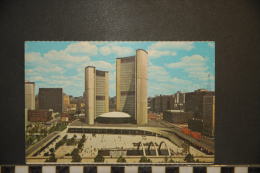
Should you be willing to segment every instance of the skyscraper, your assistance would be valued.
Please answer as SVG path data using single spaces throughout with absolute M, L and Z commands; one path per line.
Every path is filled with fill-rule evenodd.
M 117 58 L 116 63 L 116 110 L 118 111 L 125 112 L 131 115 L 136 122 L 141 125 L 146 124 L 148 120 L 147 115 L 147 73 L 148 53 L 144 50 L 138 49 L 135 56 L 125 57 L 121 58 Z
M 61 88 L 39 88 L 38 101 L 39 99 L 39 109 L 53 109 L 53 112 L 57 112 L 62 113 L 63 109 L 63 89 Z
M 63 111 L 66 112 L 68 111 L 68 108 L 70 104 L 70 99 L 68 94 L 67 96 L 64 92 L 63 97 Z
M 104 113 L 109 112 L 109 97 L 108 90 L 109 86 L 108 79 L 108 72 L 106 71 L 96 70 L 96 68 L 92 66 L 89 66 L 85 68 L 85 105 L 86 119 L 88 124 L 94 124 L 94 121 L 97 116 Z
M 211 95 L 207 95 L 203 97 L 203 122 L 204 126 L 203 129 L 203 133 L 209 136 L 214 136 L 215 130 L 215 96 Z
M 34 110 L 35 108 L 35 83 L 33 82 L 26 81 L 25 84 L 25 108 L 29 110 Z

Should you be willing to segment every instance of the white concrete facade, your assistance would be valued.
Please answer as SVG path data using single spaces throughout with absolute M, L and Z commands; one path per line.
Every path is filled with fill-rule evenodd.
M 94 124 L 95 110 L 95 67 L 90 66 L 85 68 L 85 101 L 86 109 L 85 107 L 86 120 L 89 125 L 90 125 Z
M 136 120 L 137 124 L 142 125 L 147 124 L 148 120 L 147 109 L 147 83 L 148 77 L 147 73 L 148 59 L 148 53 L 144 50 L 138 49 L 135 56 L 121 58 L 117 58 L 116 63 L 116 110 L 120 112 L 125 112 L 129 114 Z
M 105 71 L 96 70 L 96 68 L 92 66 L 89 66 L 85 68 L 85 106 L 86 120 L 89 125 L 93 125 L 94 123 L 95 118 L 99 115 L 105 113 L 109 111 L 109 84 L 108 73 L 109 72 Z
M 25 108 L 29 110 L 34 110 L 35 108 L 35 83 L 33 82 L 25 82 Z
M 148 77 L 147 73 L 148 59 L 148 53 L 145 51 L 140 49 L 136 51 L 136 114 L 137 124 L 143 125 L 148 123 L 147 106 L 147 83 Z

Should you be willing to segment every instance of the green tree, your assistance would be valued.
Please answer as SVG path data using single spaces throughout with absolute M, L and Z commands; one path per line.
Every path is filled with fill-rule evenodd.
M 67 140 L 67 135 L 66 135 L 62 138 L 65 140 Z
M 56 162 L 57 160 L 57 158 L 56 158 L 54 153 L 51 153 L 50 157 L 47 159 L 46 158 L 46 162 Z
M 101 155 L 99 154 L 94 158 L 94 162 L 104 162 L 105 158 Z
M 189 153 L 189 155 L 188 153 L 184 159 L 184 161 L 189 162 L 195 162 L 194 157 L 193 155 Z
M 124 157 L 120 156 L 119 158 L 118 156 L 117 162 L 125 163 L 126 161 L 126 159 Z
M 175 163 L 175 162 L 172 158 L 167 162 L 171 163 Z
M 71 152 L 72 160 L 72 162 L 80 162 L 82 159 L 80 155 L 79 154 L 79 150 L 80 149 L 76 148 Z
M 144 156 L 142 156 L 139 161 L 141 163 L 151 163 L 152 161 L 148 158 Z
M 52 147 L 49 151 L 52 153 L 55 151 L 54 147 L 53 149 Z

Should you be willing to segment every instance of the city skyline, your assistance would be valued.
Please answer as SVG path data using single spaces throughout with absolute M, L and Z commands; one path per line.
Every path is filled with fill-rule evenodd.
M 153 96 L 162 94 L 166 95 L 175 93 L 178 91 L 188 92 L 200 88 L 215 90 L 215 43 L 210 41 L 204 42 L 185 42 L 181 41 L 175 42 L 34 42 L 30 41 L 25 43 L 25 80 L 36 82 L 36 94 L 38 94 L 38 88 L 60 87 L 64 89 L 64 93 L 75 96 L 82 96 L 84 91 L 84 67 L 90 65 L 95 66 L 101 70 L 109 71 L 109 97 L 115 96 L 115 68 L 116 58 L 130 56 L 134 54 L 136 49 L 144 49 L 148 51 L 149 61 L 148 66 L 148 96 Z

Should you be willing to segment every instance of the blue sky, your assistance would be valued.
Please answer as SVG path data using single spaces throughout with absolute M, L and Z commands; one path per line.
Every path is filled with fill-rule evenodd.
M 25 80 L 36 82 L 36 93 L 38 93 L 38 88 L 42 88 L 61 87 L 67 95 L 82 96 L 84 88 L 84 68 L 89 65 L 96 66 L 97 69 L 109 71 L 109 91 L 110 96 L 115 96 L 115 87 L 116 83 L 115 76 L 115 64 L 116 58 L 135 55 L 135 49 L 144 49 L 148 51 L 149 62 L 148 67 L 148 92 L 149 96 L 153 96 L 163 94 L 173 94 L 178 91 L 188 92 L 201 88 L 215 90 L 215 44 L 213 41 L 201 42 L 179 41 L 145 42 L 79 42 L 41 41 L 27 41 L 25 44 Z

